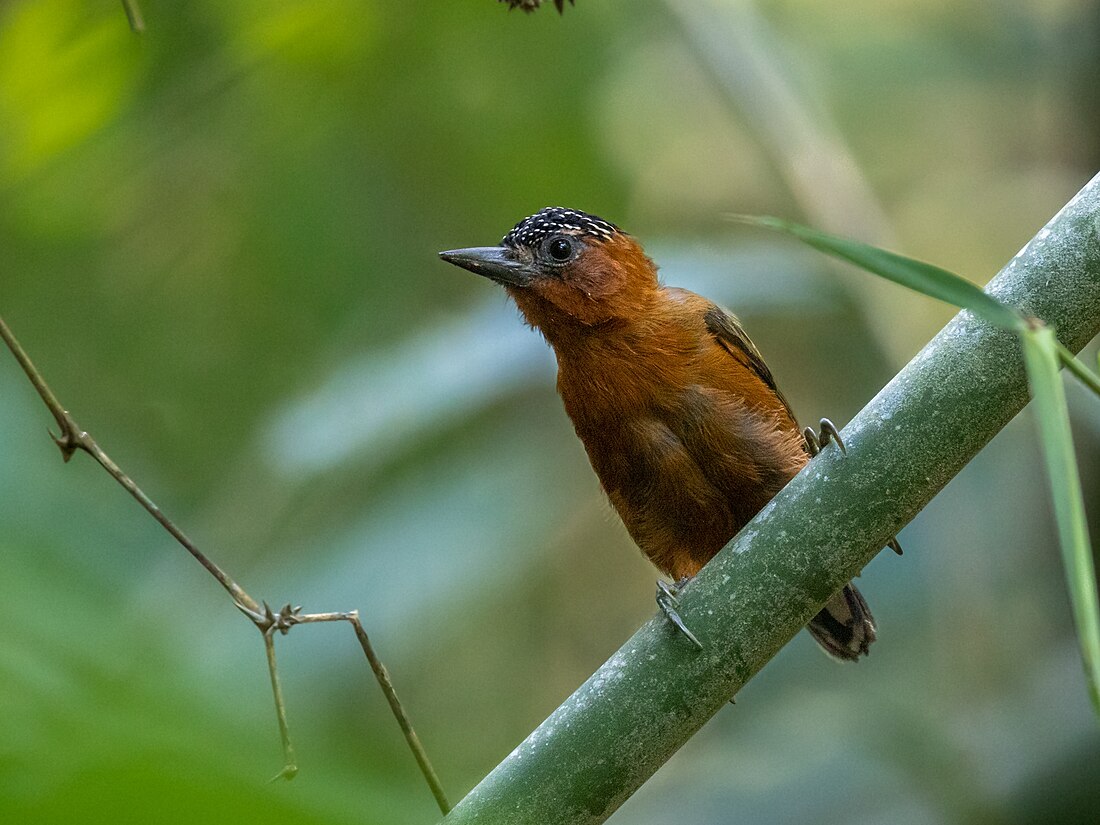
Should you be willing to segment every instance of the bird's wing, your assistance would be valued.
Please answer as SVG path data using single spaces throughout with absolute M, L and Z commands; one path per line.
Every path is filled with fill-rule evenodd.
M 760 379 L 779 399 L 797 427 L 797 420 L 789 403 L 778 388 L 773 375 L 759 352 L 735 316 L 712 304 L 705 313 L 704 318 L 707 329 L 715 338 L 718 344 L 734 358 L 756 374 Z

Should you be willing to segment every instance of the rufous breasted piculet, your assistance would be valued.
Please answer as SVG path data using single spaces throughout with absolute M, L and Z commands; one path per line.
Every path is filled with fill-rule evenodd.
M 693 292 L 660 284 L 655 266 L 635 239 L 608 221 L 577 210 L 549 206 L 515 225 L 498 246 L 460 249 L 439 253 L 444 260 L 502 284 L 530 325 L 542 333 L 557 355 L 559 393 L 606 494 L 636 543 L 654 564 L 677 584 L 658 583 L 658 605 L 693 642 L 699 644 L 675 611 L 678 588 L 701 569 L 823 446 L 833 440 L 842 447 L 834 427 L 823 419 L 820 441 L 812 429 L 801 430 L 767 365 L 734 316 Z M 849 583 L 811 621 L 807 628 L 819 644 L 835 658 L 854 661 L 867 652 L 876 635 L 873 617 L 858 590 Z

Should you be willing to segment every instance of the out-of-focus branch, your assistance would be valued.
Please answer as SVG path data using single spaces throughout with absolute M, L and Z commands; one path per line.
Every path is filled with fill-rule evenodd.
M 887 248 L 897 246 L 892 226 L 840 130 L 819 104 L 815 104 L 791 75 L 792 55 L 765 17 L 759 13 L 753 0 L 664 0 L 686 40 L 728 104 L 737 112 L 794 196 L 810 225 Z M 920 317 L 899 310 L 894 289 L 883 282 L 860 283 L 859 294 L 863 319 L 881 348 L 898 367 L 910 356 L 909 343 L 925 333 Z
M 122 5 L 125 11 L 131 29 L 136 33 L 142 33 L 145 29 L 145 23 L 139 6 L 137 0 L 122 0 Z

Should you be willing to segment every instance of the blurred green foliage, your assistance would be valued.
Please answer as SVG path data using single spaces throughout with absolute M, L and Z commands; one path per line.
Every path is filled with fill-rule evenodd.
M 689 34 L 663 2 L 581 3 L 566 13 L 511 14 L 490 0 L 425 4 L 342 0 L 176 4 L 142 0 L 148 32 L 134 36 L 118 3 L 12 0 L 0 5 L 0 309 L 64 402 L 147 491 L 255 596 L 317 610 L 359 608 L 452 798 L 474 784 L 652 613 L 653 574 L 609 511 L 553 391 L 552 357 L 492 287 L 437 262 L 435 250 L 496 241 L 516 220 L 550 203 L 601 213 L 643 238 L 668 281 L 701 290 L 739 311 L 802 418 L 847 419 L 951 312 L 903 293 L 873 304 L 846 278 L 780 241 L 745 236 L 723 220 L 730 211 L 800 216 L 829 206 L 789 189 L 777 171 L 790 162 L 714 81 Z M 63 466 L 44 432 L 50 420 L 10 358 L 0 358 L 0 592 L 7 620 L 0 642 L 0 822 L 218 822 L 277 817 L 303 822 L 433 822 L 436 809 L 346 627 L 303 627 L 278 643 L 301 773 L 292 784 L 265 785 L 280 761 L 260 641 L 210 579 L 86 459 Z M 906 556 L 876 560 L 860 581 L 880 624 L 875 656 L 854 668 L 836 668 L 800 637 L 611 820 L 626 822 L 1092 822 L 1100 776 L 1100 741 L 1088 710 L 1033 429 L 1018 422 L 997 439 L 902 535 Z M 712 2 L 717 27 L 753 11 L 763 24 L 775 69 L 844 140 L 904 251 L 983 281 L 1100 166 L 1098 7 L 1088 2 L 970 6 L 924 0 L 836 4 Z M 1096 503 L 1100 418 L 1069 386 L 1088 501 Z

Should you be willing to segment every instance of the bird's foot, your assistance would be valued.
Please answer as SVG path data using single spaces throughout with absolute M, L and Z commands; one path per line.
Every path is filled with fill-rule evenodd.
M 803 433 L 809 453 L 812 457 L 818 455 L 830 442 L 835 442 L 842 453 L 846 453 L 846 448 L 836 427 L 828 418 L 821 418 L 819 424 L 819 434 L 811 427 L 804 428 Z
M 677 611 L 679 591 L 689 581 L 690 577 L 680 578 L 675 584 L 670 584 L 661 580 L 657 581 L 656 601 L 659 608 L 672 623 L 681 632 L 699 649 L 703 649 L 703 645 L 685 624 Z
M 899 556 L 903 554 L 903 550 L 896 536 L 888 540 L 887 546 L 892 550 Z

